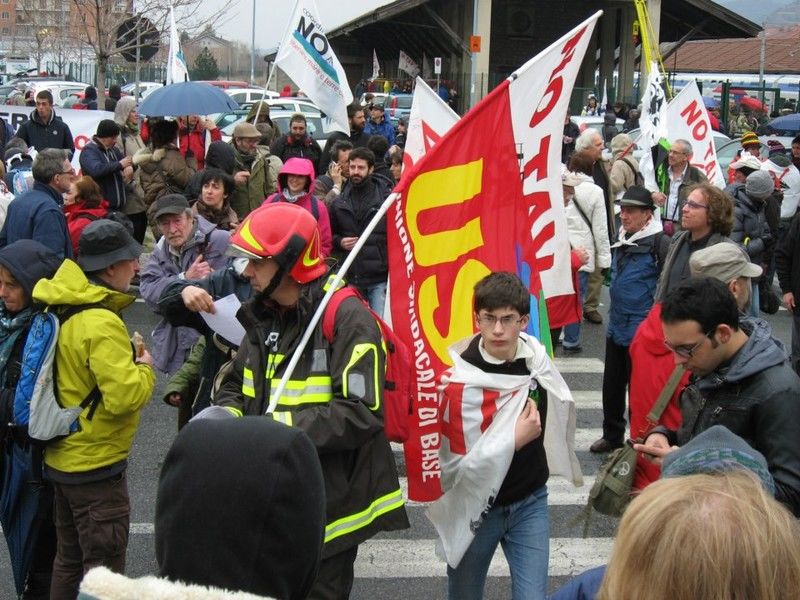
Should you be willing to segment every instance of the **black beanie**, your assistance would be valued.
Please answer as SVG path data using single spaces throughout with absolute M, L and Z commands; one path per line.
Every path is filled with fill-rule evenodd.
M 115 137 L 119 135 L 121 131 L 119 125 L 113 120 L 109 119 L 105 119 L 100 121 L 97 127 L 96 134 L 97 138 Z
M 314 445 L 301 430 L 277 423 L 267 416 L 254 416 L 217 420 L 194 420 L 182 429 L 167 455 L 160 476 L 156 504 L 155 529 L 156 556 L 161 576 L 189 583 L 214 586 L 287 600 L 305 599 L 315 579 L 322 551 L 325 523 L 325 495 L 321 468 Z

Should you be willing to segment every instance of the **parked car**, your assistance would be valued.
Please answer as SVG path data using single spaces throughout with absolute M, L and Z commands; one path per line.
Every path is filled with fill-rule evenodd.
M 240 89 L 250 88 L 251 86 L 248 82 L 235 80 L 205 80 L 201 83 L 207 83 L 216 87 L 221 88 L 225 90 L 233 88 Z
M 218 118 L 217 122 L 220 127 L 223 141 L 230 141 L 234 130 L 237 124 L 246 118 L 249 111 L 241 109 L 238 111 L 231 111 Z M 322 118 L 319 116 L 305 115 L 307 123 L 307 132 L 323 150 L 329 134 L 323 131 Z M 290 129 L 289 125 L 291 118 L 295 111 L 271 110 L 270 113 L 270 118 L 278 127 L 283 134 L 287 133 Z M 220 121 L 225 121 L 228 123 L 223 126 L 219 125 Z
M 636 143 L 639 139 L 640 135 L 640 129 L 632 129 L 628 134 L 636 144 L 632 152 L 632 156 L 638 161 L 644 153 L 644 148 L 637 143 Z M 712 131 L 714 144 L 718 155 L 718 160 L 720 159 L 719 154 L 721 148 L 732 140 L 726 135 L 717 131 Z
M 54 105 L 59 106 L 63 106 L 64 100 L 73 95 L 83 94 L 86 88 L 92 85 L 87 83 L 52 80 L 32 80 L 30 87 L 34 92 L 34 96 L 43 90 L 48 90 L 53 94 Z
M 140 99 L 144 99 L 151 93 L 157 89 L 163 87 L 163 83 L 153 82 L 139 82 L 139 91 Z M 121 87 L 121 91 L 125 94 L 130 95 L 135 95 L 136 84 L 134 82 L 126 84 Z
M 311 100 L 302 98 L 282 97 L 283 98 L 268 99 L 267 102 L 270 105 L 271 109 L 288 111 L 294 113 L 301 113 L 310 116 L 319 116 L 322 114 L 320 108 L 314 104 Z
M 265 98 L 265 92 L 263 88 L 248 88 L 244 89 L 230 88 L 224 91 L 235 101 L 241 105 L 254 102 Z M 269 99 L 278 98 L 279 94 L 270 90 L 266 90 L 266 98 Z
M 377 103 L 383 105 L 385 104 L 386 100 L 389 96 L 389 94 L 383 93 L 379 93 L 371 92 L 372 96 L 373 94 L 372 105 Z M 366 98 L 367 93 L 364 93 L 359 100 L 359 102 L 362 106 L 366 106 Z
M 401 117 L 405 117 L 406 121 L 407 121 L 410 115 L 412 102 L 413 98 L 413 94 L 390 94 L 384 104 L 387 115 L 393 125 L 396 126 L 398 121 Z

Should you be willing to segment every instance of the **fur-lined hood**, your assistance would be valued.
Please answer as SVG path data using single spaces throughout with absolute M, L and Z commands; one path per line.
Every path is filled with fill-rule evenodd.
M 229 591 L 219 588 L 173 582 L 166 579 L 150 576 L 134 579 L 113 572 L 104 567 L 98 567 L 89 571 L 85 576 L 80 587 L 79 600 L 273 600 L 265 596 L 259 596 L 244 592 Z

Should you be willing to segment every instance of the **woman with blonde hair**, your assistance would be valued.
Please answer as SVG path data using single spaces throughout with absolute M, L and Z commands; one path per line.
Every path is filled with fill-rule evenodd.
M 701 474 L 659 480 L 646 488 L 629 506 L 622 518 L 609 563 L 597 599 L 602 600 L 767 600 L 794 597 L 800 589 L 800 526 L 788 510 L 769 495 L 753 474 L 739 470 L 725 473 Z

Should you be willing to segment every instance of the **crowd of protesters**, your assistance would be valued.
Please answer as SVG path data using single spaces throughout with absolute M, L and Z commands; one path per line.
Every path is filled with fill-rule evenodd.
M 111 97 L 114 119 L 102 119 L 80 157 L 80 177 L 72 167 L 72 134 L 45 91 L 36 95 L 33 116 L 5 145 L 5 179 L 13 192 L 0 233 L 0 392 L 5 466 L 12 456 L 35 488 L 36 519 L 18 591 L 23 598 L 111 598 L 133 589 L 144 598 L 183 594 L 187 584 L 206 586 L 209 593 L 245 592 L 276 598 L 348 598 L 359 544 L 382 532 L 409 528 L 394 457 L 382 425 L 387 346 L 370 310 L 384 314 L 389 273 L 385 216 L 365 240 L 363 232 L 401 177 L 407 121 L 391 124 L 381 103 L 348 105 L 349 132 L 336 132 L 321 149 L 300 113 L 292 116 L 286 134 L 253 111 L 224 143 L 214 122 L 198 115 L 142 120 L 132 97 Z M 603 436 L 591 445 L 592 453 L 610 453 L 632 437 L 639 453 L 636 486 L 643 491 L 626 513 L 608 566 L 576 577 L 557 597 L 636 597 L 635 585 L 679 586 L 689 598 L 727 590 L 757 598 L 800 585 L 800 443 L 792 428 L 797 419 L 800 359 L 800 230 L 800 173 L 785 149 L 773 147 L 766 161 L 749 151 L 759 138 L 747 129 L 726 190 L 714 188 L 692 164 L 692 143 L 674 138 L 658 165 L 660 186 L 646 187 L 630 151 L 641 112 L 620 102 L 604 110 L 592 95 L 582 112 L 587 116 L 610 115 L 603 128 L 579 130 L 566 116 L 561 181 L 581 318 L 550 323 L 557 354 L 580 354 L 582 320 L 599 327 L 607 320 L 603 387 Z M 530 317 L 528 291 L 512 273 L 493 273 L 476 283 L 472 335 L 453 345 L 454 369 L 442 375 L 440 393 L 450 406 L 470 411 L 468 389 L 507 397 L 517 412 L 507 422 L 509 460 L 490 477 L 473 482 L 495 492 L 480 521 L 469 524 L 474 538 L 447 568 L 450 598 L 481 598 L 491 557 L 500 543 L 511 567 L 513 598 L 543 598 L 547 590 L 549 519 L 547 511 L 548 460 L 577 461 L 567 439 L 576 415 L 561 402 L 570 392 L 543 345 L 525 332 Z M 131 515 L 125 471 L 141 412 L 153 395 L 157 373 L 168 378 L 161 400 L 176 408 L 179 432 L 161 471 L 155 515 L 158 577 L 133 580 L 123 576 Z M 34 316 L 46 308 L 58 315 L 56 389 L 62 406 L 76 408 L 77 430 L 42 447 L 8 418 Z M 319 322 L 282 394 L 275 393 L 287 364 L 337 268 L 358 248 L 347 276 L 350 291 L 334 310 L 332 334 Z M 651 536 L 655 519 L 662 519 L 664 536 L 709 541 L 722 558 L 700 560 L 696 573 L 676 575 L 680 548 Z M 791 360 L 759 314 L 777 304 L 772 279 L 777 272 L 785 305 L 795 312 Z M 243 338 L 228 340 L 198 316 L 232 293 L 239 299 Z M 119 313 L 133 302 L 132 285 L 160 319 L 148 342 L 131 340 Z M 685 372 L 658 424 L 646 424 L 645 416 L 676 366 Z M 458 488 L 463 460 L 452 446 L 442 448 L 444 489 Z M 546 430 L 562 442 L 563 455 L 548 457 L 543 443 Z M 603 284 L 609 287 L 610 304 L 605 320 L 599 309 Z M 471 432 L 475 440 L 492 438 L 498 427 Z M 6 484 L 0 492 L 5 502 L 22 493 Z M 90 110 L 98 107 L 91 87 L 81 102 Z M 730 544 L 731 536 L 745 534 L 748 545 Z M 491 416 L 504 421 L 499 400 Z M 632 583 L 629 565 L 643 569 Z

